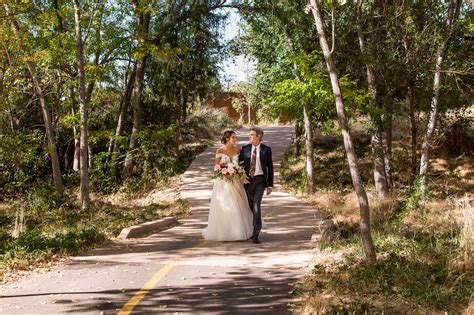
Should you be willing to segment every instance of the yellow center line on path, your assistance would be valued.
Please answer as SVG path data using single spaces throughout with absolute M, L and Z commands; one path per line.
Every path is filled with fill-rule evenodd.
M 190 248 L 182 254 L 175 259 L 169 262 L 164 266 L 147 282 L 145 284 L 122 308 L 117 314 L 120 315 L 129 315 L 138 304 L 146 295 L 150 290 L 154 288 L 159 281 L 170 271 L 176 266 L 178 265 L 180 260 L 181 260 L 190 254 L 192 250 L 205 244 L 207 241 L 203 240 L 194 246 Z
M 187 250 L 182 254 L 175 259 L 169 262 L 164 266 L 137 292 L 122 308 L 117 314 L 120 315 L 129 315 L 142 299 L 147 295 L 150 290 L 154 288 L 159 281 L 170 271 L 179 264 L 179 261 L 185 258 L 195 249 L 209 242 L 203 239 L 202 241 Z M 271 209 L 264 217 L 264 219 L 269 218 L 275 211 L 275 209 Z

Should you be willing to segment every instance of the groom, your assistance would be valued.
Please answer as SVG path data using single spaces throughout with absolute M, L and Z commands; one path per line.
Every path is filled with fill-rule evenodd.
M 258 244 L 260 243 L 259 234 L 262 227 L 261 208 L 261 203 L 264 192 L 266 190 L 268 196 L 272 191 L 273 187 L 273 170 L 272 153 L 271 148 L 262 143 L 264 133 L 262 129 L 258 127 L 252 127 L 250 130 L 249 137 L 250 143 L 244 146 L 241 151 L 239 157 L 239 162 L 244 162 L 244 165 L 246 173 L 249 178 L 249 183 L 245 185 L 246 192 L 250 208 L 253 213 L 253 236 L 252 234 L 253 243 Z

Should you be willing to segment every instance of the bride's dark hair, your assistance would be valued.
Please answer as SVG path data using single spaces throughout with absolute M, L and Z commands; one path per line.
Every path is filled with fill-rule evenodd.
M 231 136 L 236 133 L 234 132 L 236 131 L 230 130 L 226 130 L 223 134 L 221 139 L 221 143 L 224 144 L 226 144 Z

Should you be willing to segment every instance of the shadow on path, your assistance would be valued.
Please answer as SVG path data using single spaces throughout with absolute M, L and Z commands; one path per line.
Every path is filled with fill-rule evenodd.
M 288 305 L 291 301 L 291 284 L 305 274 L 312 255 L 311 235 L 320 224 L 322 215 L 307 205 L 283 191 L 279 183 L 279 166 L 285 150 L 290 144 L 293 127 L 289 126 L 265 127 L 265 143 L 272 147 L 275 170 L 275 192 L 263 199 L 262 212 L 266 226 L 261 235 L 262 244 L 256 245 L 249 241 L 229 242 L 217 242 L 203 241 L 201 234 L 207 223 L 208 210 L 213 183 L 210 179 L 215 151 L 218 145 L 209 148 L 194 161 L 182 177 L 181 194 L 189 203 L 192 215 L 170 229 L 141 239 L 118 241 L 102 248 L 97 248 L 73 259 L 68 263 L 45 274 L 36 276 L 18 283 L 0 288 L 0 314 L 37 313 L 67 313 L 71 312 L 90 313 L 114 313 L 126 303 L 163 267 L 172 262 L 173 266 L 146 295 L 134 309 L 137 313 L 174 312 L 253 313 L 288 313 Z M 246 142 L 248 129 L 238 130 L 240 145 Z

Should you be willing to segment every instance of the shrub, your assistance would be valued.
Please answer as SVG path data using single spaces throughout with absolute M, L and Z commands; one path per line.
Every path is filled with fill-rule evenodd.
M 17 134 L 19 135 L 0 135 L 0 201 L 6 198 L 17 196 L 23 194 L 29 189 L 36 186 L 39 178 L 44 178 L 50 171 L 49 158 L 45 158 L 46 154 L 45 150 L 40 145 L 44 136 L 39 132 L 35 132 L 28 135 Z

